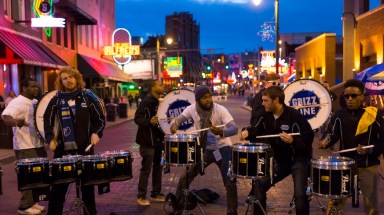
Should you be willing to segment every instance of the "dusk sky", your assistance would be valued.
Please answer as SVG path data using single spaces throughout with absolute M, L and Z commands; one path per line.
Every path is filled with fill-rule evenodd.
M 252 51 L 261 45 L 265 49 L 274 49 L 274 42 L 264 41 L 256 34 L 261 30 L 260 26 L 265 22 L 269 22 L 274 25 L 274 0 L 263 0 L 259 6 L 255 6 L 251 0 L 116 0 L 116 28 L 127 28 L 133 36 L 142 36 L 146 40 L 147 36 L 159 34 L 165 34 L 165 17 L 176 12 L 187 12 L 191 13 L 198 24 L 200 24 L 200 48 L 224 48 L 214 53 L 240 53 L 246 50 Z M 343 0 L 279 0 L 279 17 L 280 33 L 329 32 L 341 35 L 342 29 L 342 24 L 341 20 L 343 4 Z

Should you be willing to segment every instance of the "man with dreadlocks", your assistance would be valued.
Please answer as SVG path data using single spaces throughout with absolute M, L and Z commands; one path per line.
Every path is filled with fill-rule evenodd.
M 50 101 L 44 114 L 44 127 L 45 137 L 52 151 L 54 151 L 54 158 L 60 158 L 66 155 L 80 155 L 93 154 L 93 148 L 86 152 L 87 147 L 91 144 L 96 145 L 102 136 L 105 125 L 105 119 L 103 106 L 99 98 L 92 92 L 84 88 L 85 84 L 82 79 L 82 76 L 78 70 L 71 67 L 65 67 L 60 70 L 57 78 L 55 82 L 55 86 L 57 93 Z M 62 213 L 65 196 L 69 184 L 65 183 L 63 184 L 57 184 L 52 186 L 48 210 L 48 214 L 57 215 Z M 96 214 L 96 210 L 94 189 L 93 185 L 81 186 L 82 194 L 82 198 L 88 210 L 84 210 L 84 214 Z M 59 121 L 58 126 L 55 126 L 55 120 Z
M 199 173 L 204 174 L 204 169 L 211 164 L 214 163 L 219 167 L 225 187 L 227 191 L 227 215 L 236 215 L 238 206 L 237 199 L 237 188 L 235 180 L 231 180 L 227 175 L 228 166 L 232 156 L 230 147 L 232 143 L 229 137 L 237 134 L 238 128 L 233 118 L 226 108 L 212 101 L 212 94 L 208 87 L 204 86 L 196 87 L 195 94 L 196 103 L 189 106 L 180 114 L 171 126 L 171 132 L 176 133 L 179 125 L 188 120 L 193 119 L 195 130 L 208 129 L 199 133 L 199 139 L 200 145 L 203 149 L 203 162 L 198 162 L 190 168 L 188 172 L 183 174 L 180 178 L 176 193 L 176 205 L 174 205 L 175 213 L 178 214 L 184 209 L 186 204 L 185 199 L 185 189 L 192 181 Z

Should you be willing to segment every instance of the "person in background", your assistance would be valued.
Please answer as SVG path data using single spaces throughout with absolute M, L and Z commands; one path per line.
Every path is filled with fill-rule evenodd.
M 384 125 L 383 112 L 374 107 L 364 107 L 362 103 L 364 96 L 365 85 L 360 80 L 350 79 L 344 83 L 344 91 L 343 96 L 347 106 L 339 110 L 332 116 L 327 132 L 331 135 L 321 142 L 319 148 L 328 148 L 332 146 L 340 140 L 340 150 L 355 148 L 357 149 L 340 155 L 353 159 L 358 168 L 358 176 L 360 184 L 360 189 L 363 196 L 365 215 L 374 215 L 379 214 L 379 188 L 380 172 L 379 174 L 380 162 L 379 157 L 384 151 Z M 339 205 L 341 208 L 345 204 L 346 198 Z M 371 144 L 374 148 L 362 148 Z M 328 205 L 328 212 L 332 206 L 332 201 Z
M 221 173 L 222 179 L 227 192 L 227 215 L 237 215 L 238 202 L 237 201 L 237 189 L 236 180 L 232 180 L 227 175 L 229 164 L 232 158 L 232 151 L 230 147 L 232 143 L 229 137 L 237 134 L 238 128 L 229 112 L 225 107 L 213 102 L 212 98 L 212 94 L 208 87 L 204 86 L 196 87 L 195 94 L 196 103 L 189 106 L 177 117 L 171 127 L 171 133 L 176 133 L 180 124 L 192 118 L 194 122 L 194 126 L 196 130 L 200 129 L 209 128 L 210 129 L 200 133 L 200 144 L 204 151 L 203 162 L 205 163 L 198 162 L 189 169 L 188 173 L 183 173 L 179 181 L 176 193 L 176 200 L 172 203 L 175 213 L 178 214 L 182 211 L 186 204 L 184 191 L 187 186 L 186 180 L 190 185 L 194 179 L 199 173 L 203 174 L 202 168 L 204 169 L 214 162 L 217 165 Z M 223 128 L 216 126 L 223 125 Z
M 314 134 L 310 125 L 303 115 L 295 109 L 284 104 L 285 96 L 283 89 L 279 86 L 270 86 L 262 92 L 262 104 L 265 108 L 257 113 L 255 122 L 241 132 L 241 139 L 252 137 L 259 135 L 271 135 L 278 134 L 279 136 L 267 140 L 273 150 L 274 156 L 273 174 L 272 183 L 269 177 L 258 178 L 254 179 L 251 194 L 258 203 L 254 207 L 255 214 L 265 214 L 267 198 L 267 192 L 272 186 L 292 174 L 294 189 L 294 195 L 296 214 L 304 215 L 308 215 L 310 211 L 308 197 L 306 193 L 308 173 L 308 168 L 312 158 L 312 146 Z M 293 136 L 291 133 L 300 133 L 300 135 Z
M 2 113 L 2 118 L 7 126 L 13 126 L 13 147 L 17 160 L 38 157 L 47 157 L 47 154 L 37 134 L 34 124 L 33 113 L 34 115 L 34 107 L 37 103 L 37 99 L 39 88 L 36 80 L 31 78 L 25 78 L 20 83 L 22 90 L 21 94 L 10 102 Z M 33 201 L 33 197 L 32 190 L 21 191 L 22 194 L 18 210 L 18 214 L 40 214 L 46 208 Z
M 12 90 L 8 93 L 8 95 L 5 100 L 5 107 L 7 107 L 7 106 L 16 96 L 15 92 Z
M 130 107 L 131 109 L 133 101 L 133 97 L 131 93 L 128 95 L 129 108 Z
M 136 138 L 136 143 L 140 145 L 139 151 L 142 158 L 138 188 L 137 201 L 138 205 L 147 206 L 151 204 L 147 197 L 148 178 L 152 170 L 152 189 L 150 197 L 153 201 L 164 202 L 166 197 L 161 193 L 162 177 L 162 172 L 161 159 L 163 147 L 164 134 L 159 126 L 159 120 L 157 114 L 160 96 L 164 93 L 165 89 L 164 85 L 160 81 L 152 80 L 149 84 L 150 91 L 140 104 L 135 113 L 134 121 L 138 126 Z
M 93 146 L 87 153 L 86 148 L 91 144 L 96 145 L 102 136 L 105 125 L 104 107 L 101 100 L 95 94 L 89 90 L 85 89 L 85 84 L 80 73 L 77 69 L 70 67 L 65 67 L 60 70 L 57 78 L 55 82 L 55 88 L 58 92 L 50 101 L 44 114 L 44 128 L 45 138 L 49 144 L 50 149 L 54 152 L 54 158 L 60 158 L 66 155 L 89 155 L 94 153 Z M 52 186 L 48 208 L 48 215 L 58 215 L 62 214 L 67 190 L 69 184 L 57 184 Z M 94 189 L 92 184 L 87 186 L 81 186 L 82 196 L 86 209 L 84 209 L 84 214 L 97 214 L 96 207 Z M 59 126 L 55 127 L 55 120 L 59 121 Z

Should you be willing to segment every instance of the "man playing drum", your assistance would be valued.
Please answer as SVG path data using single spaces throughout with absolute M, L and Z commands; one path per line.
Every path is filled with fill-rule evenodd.
M 11 101 L 2 113 L 2 118 L 7 126 L 13 126 L 13 147 L 16 157 L 18 160 L 22 159 L 40 157 L 47 157 L 47 153 L 43 147 L 43 143 L 41 142 L 33 125 L 33 120 L 34 106 L 37 102 L 35 98 L 37 98 L 39 90 L 38 85 L 36 80 L 31 78 L 26 78 L 21 81 L 21 85 L 22 91 L 20 95 Z M 45 208 L 33 201 L 32 190 L 22 191 L 22 196 L 20 201 L 18 213 L 21 214 L 40 214 Z
M 103 134 L 103 130 L 105 126 L 105 122 L 104 109 L 101 100 L 92 92 L 84 88 L 85 84 L 80 73 L 77 69 L 70 67 L 65 67 L 60 70 L 57 78 L 55 82 L 55 87 L 58 92 L 50 101 L 44 114 L 44 129 L 46 141 L 50 144 L 50 148 L 54 151 L 54 158 L 60 158 L 66 155 L 77 155 L 93 154 L 93 147 L 86 153 L 86 148 L 91 144 L 96 145 Z M 48 214 L 57 215 L 62 213 L 65 196 L 69 184 L 57 184 L 52 186 L 48 210 Z M 96 214 L 95 196 L 94 191 L 94 185 L 82 186 L 82 198 L 86 207 L 90 214 Z M 59 121 L 59 127 L 55 126 L 55 120 Z
M 231 181 L 227 174 L 228 167 L 232 157 L 230 145 L 232 144 L 229 137 L 237 134 L 238 130 L 233 118 L 226 108 L 216 103 L 213 103 L 212 94 L 208 87 L 204 86 L 198 86 L 195 91 L 195 97 L 196 103 L 189 106 L 176 118 L 174 123 L 171 126 L 171 133 L 176 133 L 180 125 L 184 122 L 190 119 L 193 119 L 196 130 L 206 129 L 200 133 L 200 146 L 204 149 L 203 158 L 203 162 L 198 162 L 189 169 L 188 174 L 184 173 L 180 178 L 176 193 L 176 201 L 173 206 L 176 214 L 180 213 L 184 209 L 186 204 L 184 191 L 199 173 L 203 174 L 203 169 L 213 163 L 214 163 L 219 167 L 225 187 L 227 191 L 227 215 L 236 215 L 238 206 L 237 199 L 237 190 L 236 181 Z M 218 127 L 218 126 L 223 124 L 224 128 Z
M 360 80 L 350 79 L 344 83 L 345 90 L 343 96 L 346 102 L 346 107 L 337 111 L 332 117 L 327 132 L 331 135 L 320 144 L 320 148 L 328 148 L 332 146 L 340 140 L 340 150 L 355 148 L 357 149 L 340 154 L 353 159 L 358 168 L 358 176 L 360 183 L 360 188 L 363 195 L 365 215 L 379 214 L 378 194 L 380 177 L 379 170 L 380 162 L 379 157 L 383 151 L 384 146 L 383 142 L 384 128 L 383 112 L 374 107 L 364 107 L 363 103 L 365 86 Z M 374 147 L 372 148 L 364 147 L 369 145 Z M 329 210 L 332 205 L 328 205 Z M 343 204 L 338 204 L 342 206 Z
M 152 188 L 151 197 L 154 201 L 165 202 L 165 197 L 161 192 L 162 176 L 161 159 L 163 147 L 162 141 L 164 140 L 164 135 L 159 126 L 159 120 L 157 115 L 157 111 L 159 106 L 159 98 L 165 91 L 164 85 L 160 81 L 152 80 L 149 85 L 150 91 L 139 105 L 137 111 L 136 109 L 134 120 L 138 127 L 136 138 L 136 143 L 140 145 L 139 151 L 142 158 L 141 165 L 139 182 L 138 186 L 137 203 L 144 206 L 151 205 L 146 196 L 149 176 L 152 169 Z
M 285 95 L 283 90 L 278 86 L 271 86 L 263 91 L 262 95 L 263 105 L 265 109 L 259 112 L 253 125 L 242 131 L 241 136 L 242 139 L 259 135 L 268 135 L 277 134 L 277 137 L 270 138 L 268 139 L 274 152 L 273 183 L 277 183 L 292 174 L 294 185 L 294 194 L 296 210 L 296 214 L 305 215 L 309 214 L 309 202 L 306 193 L 308 173 L 308 169 L 312 156 L 312 145 L 314 134 L 310 125 L 306 119 L 296 110 L 284 104 Z M 257 203 L 254 208 L 255 214 L 265 214 L 267 197 L 266 194 L 272 185 L 270 178 L 265 177 L 254 179 L 254 183 L 253 187 L 255 202 Z M 300 136 L 293 136 L 292 133 L 300 133 Z

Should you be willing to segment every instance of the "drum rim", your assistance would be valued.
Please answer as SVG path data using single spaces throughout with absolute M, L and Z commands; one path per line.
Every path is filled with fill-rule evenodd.
M 317 159 L 313 158 L 311 161 L 311 165 L 316 164 L 316 166 L 325 166 L 338 167 L 342 167 L 351 165 L 355 163 L 356 162 L 352 159 L 347 157 L 337 156 L 321 156 Z M 331 161 L 327 161 L 321 160 L 320 162 L 320 159 L 331 159 L 333 158 L 337 158 L 335 159 L 344 160 L 339 162 Z
M 87 155 L 82 157 L 82 161 L 106 161 L 110 160 L 109 157 L 105 156 L 97 155 L 97 154 L 95 155 Z
M 197 134 L 184 134 L 178 133 L 180 134 L 175 133 L 177 134 L 167 134 L 164 136 L 164 140 L 167 141 L 182 142 L 184 142 L 180 140 L 195 140 L 193 139 L 197 138 Z M 171 137 L 176 136 L 173 138 Z M 180 136 L 182 137 L 179 137 Z
M 41 134 L 38 128 L 36 116 L 37 112 L 37 108 L 39 105 L 43 100 L 43 98 L 49 94 L 53 93 L 54 95 L 51 99 L 57 94 L 57 90 L 54 90 L 44 93 L 38 101 L 36 105 L 35 106 L 33 116 L 34 124 L 36 132 L 39 137 L 42 141 L 47 142 L 46 137 Z
M 41 157 L 37 157 L 35 158 L 27 158 L 21 159 L 16 161 L 17 164 L 24 163 L 32 163 L 36 161 L 41 161 L 45 162 L 48 161 L 49 163 L 49 159 L 47 158 Z
M 267 152 L 267 148 L 268 150 L 270 147 L 270 145 L 265 143 L 254 143 L 248 144 L 236 143 L 231 146 L 232 150 L 232 151 L 241 152 Z M 256 145 L 259 144 L 261 145 Z
M 97 153 L 97 155 L 104 156 L 110 156 L 117 155 L 130 154 L 130 152 L 126 150 L 106 150 L 108 151 L 104 151 Z

